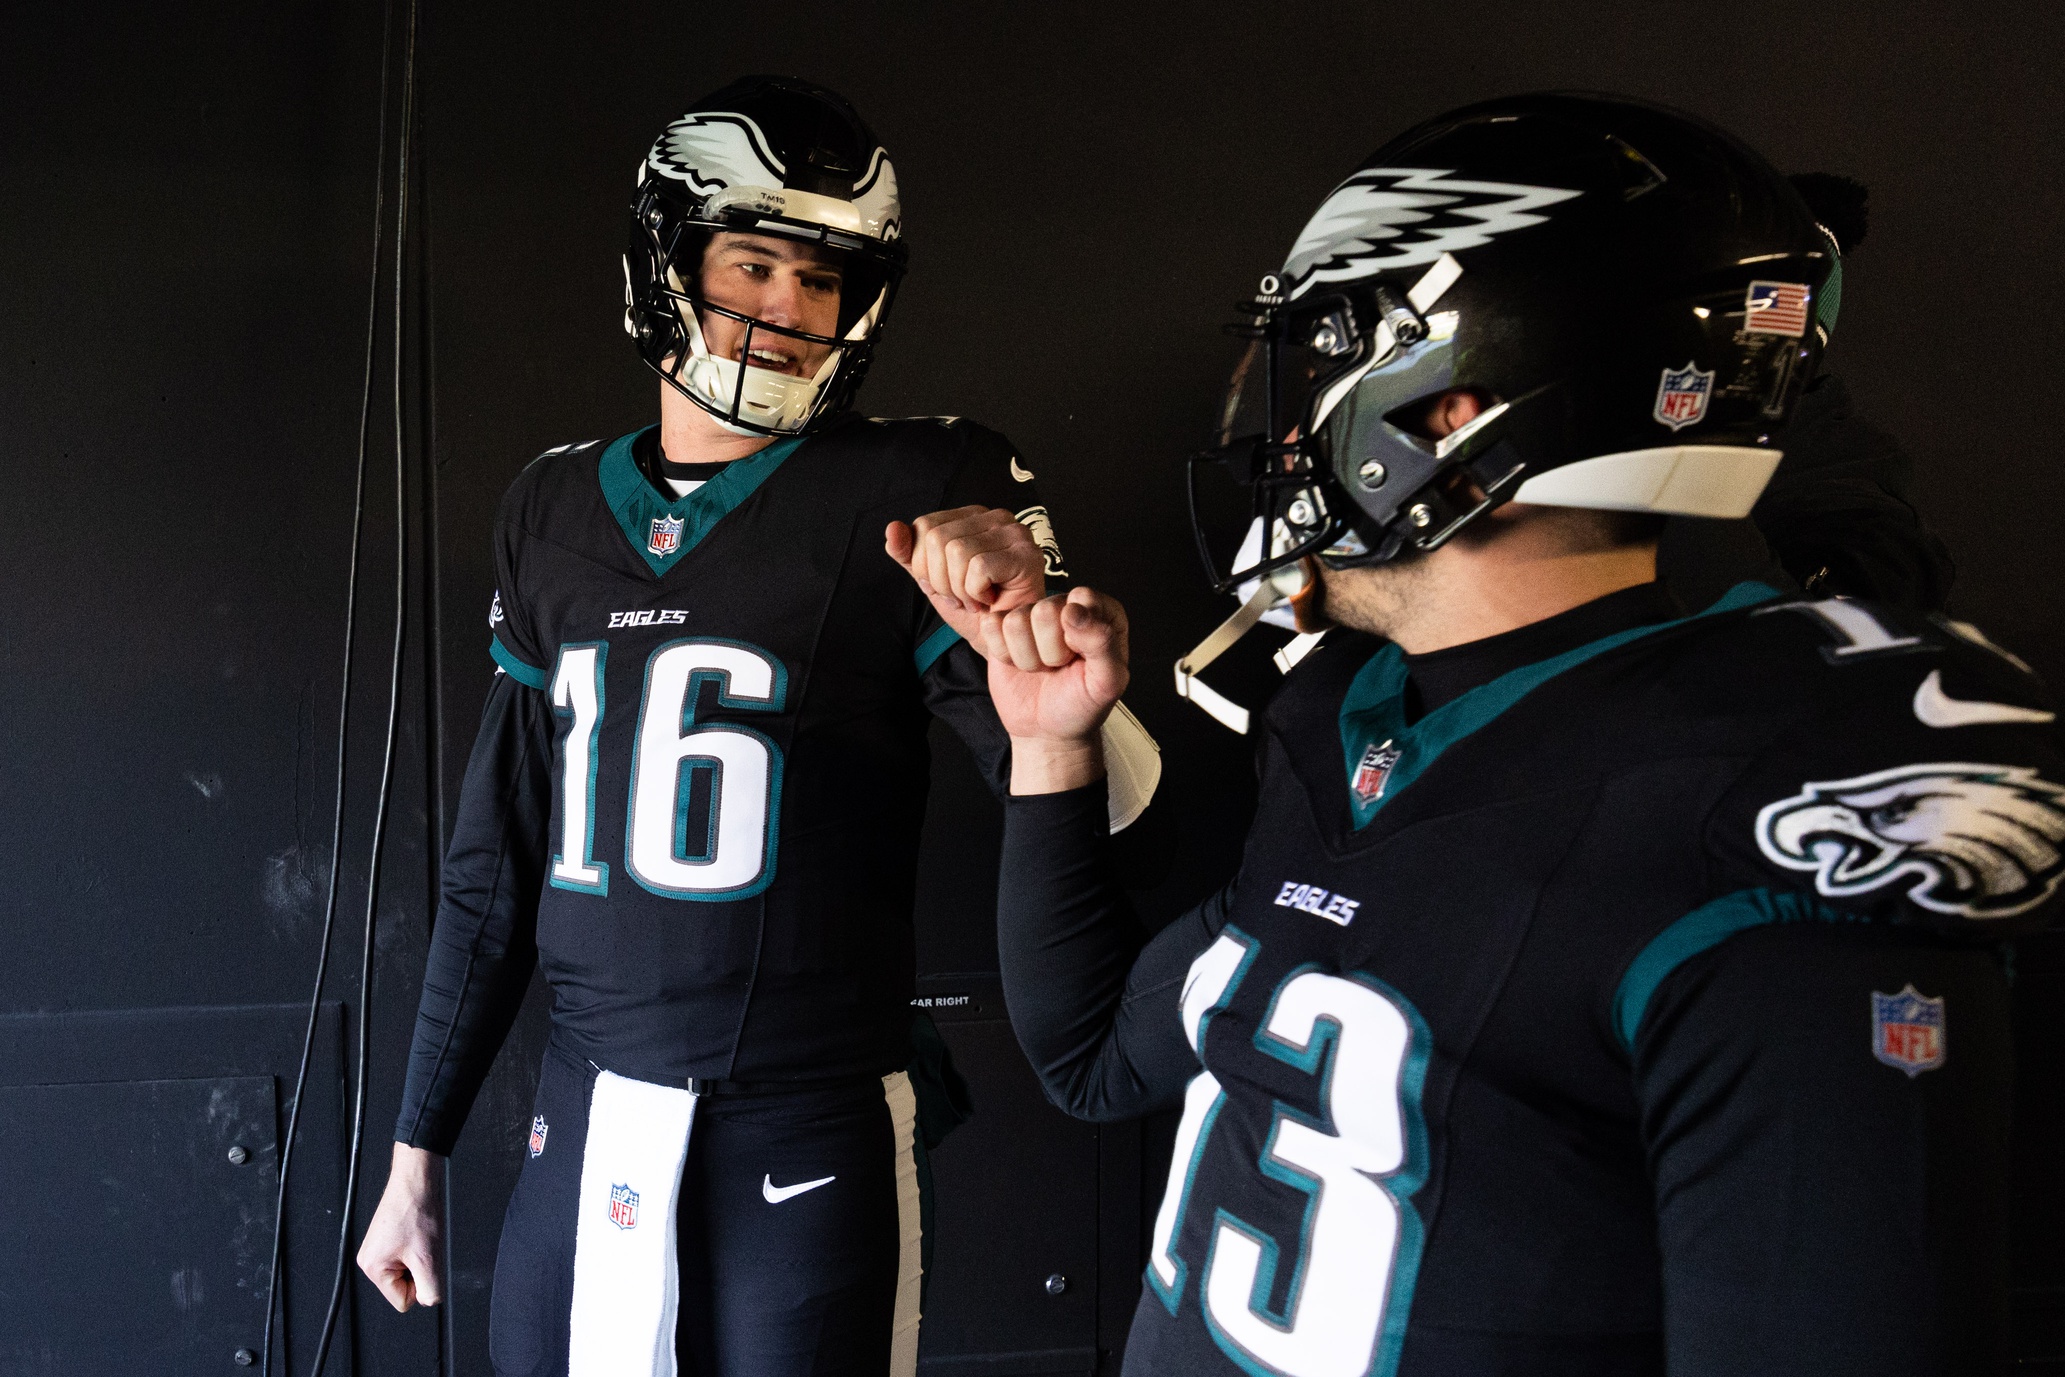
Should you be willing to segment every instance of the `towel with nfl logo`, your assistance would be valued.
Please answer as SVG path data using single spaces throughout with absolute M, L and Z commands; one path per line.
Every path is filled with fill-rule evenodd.
M 678 1195 L 697 1098 L 688 1090 L 629 1079 L 604 1071 L 594 1081 L 580 1185 L 570 1332 L 569 1377 L 676 1377 L 675 1339 L 679 1286 L 676 1227 Z

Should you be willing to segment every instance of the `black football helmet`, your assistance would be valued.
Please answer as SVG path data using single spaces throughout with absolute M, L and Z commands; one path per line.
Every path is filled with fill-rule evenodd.
M 684 395 L 734 431 L 768 435 L 803 434 L 846 407 L 862 380 L 906 262 L 896 176 L 886 153 L 852 107 L 837 94 L 802 81 L 758 75 L 739 80 L 695 104 L 661 134 L 640 166 L 625 269 L 627 329 L 645 362 Z M 765 322 L 704 300 L 698 287 L 703 249 L 719 230 L 781 236 L 823 246 L 837 255 L 844 273 L 837 333 L 825 337 Z M 798 377 L 749 364 L 756 337 L 778 336 L 829 350 L 813 377 Z M 706 345 L 702 321 L 712 314 L 730 317 L 747 327 L 736 359 L 717 356 Z
M 1316 556 L 1333 568 L 1379 562 L 1438 547 L 1478 515 L 1503 502 L 1732 517 L 1746 515 L 1780 459 L 1771 442 L 1817 367 L 1824 336 L 1814 328 L 1836 252 L 1792 185 L 1742 142 L 1696 118 L 1656 105 L 1584 94 L 1535 94 L 1478 104 L 1428 121 L 1387 144 L 1327 197 L 1233 329 L 1247 341 L 1212 449 L 1191 457 L 1192 520 L 1214 585 L 1221 591 Z M 1213 538 L 1201 496 L 1219 476 L 1247 489 L 1234 530 L 1246 530 L 1246 548 Z M 1450 389 L 1471 389 L 1486 408 L 1471 424 L 1436 440 L 1420 424 L 1428 402 Z

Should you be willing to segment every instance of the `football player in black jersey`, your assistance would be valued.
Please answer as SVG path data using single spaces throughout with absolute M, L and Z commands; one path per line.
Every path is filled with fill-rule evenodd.
M 1098 720 L 1126 684 L 1124 613 L 1084 587 L 998 617 L 942 606 L 990 650 L 989 684 L 1014 743 L 999 921 L 1005 986 L 1018 1036 L 1056 1103 L 1088 1119 L 1184 1109 L 1125 1362 L 1128 1373 L 1442 1377 L 1483 1374 L 1946 1374 L 1996 1371 L 2005 1358 L 2010 940 L 2055 922 L 2065 870 L 2065 779 L 2047 690 L 1971 626 L 1880 605 L 1740 585 L 1704 609 L 1678 608 L 1653 580 L 1659 513 L 1747 511 L 1776 463 L 1772 443 L 1819 361 L 1812 321 L 1830 270 L 1824 243 L 1792 188 L 1737 140 L 1677 112 L 1607 98 L 1535 95 L 1455 111 L 1391 142 L 1328 198 L 1253 311 L 1268 388 L 1265 426 L 1216 457 L 1247 475 L 1270 543 L 1261 570 L 1338 628 L 1292 674 L 1264 721 L 1262 798 L 1234 881 L 1145 942 L 1106 866 Z
M 698 103 L 666 129 L 641 165 L 626 267 L 627 329 L 662 382 L 659 425 L 545 452 L 511 485 L 496 522 L 491 652 L 499 667 L 460 798 L 387 1184 L 359 1262 L 397 1307 L 439 1299 L 437 1177 L 537 967 L 553 987 L 552 1035 L 500 1246 L 490 1320 L 494 1369 L 512 1375 L 912 1373 L 918 1336 L 925 1137 L 912 1084 L 913 880 L 928 778 L 927 721 L 945 718 L 1001 789 L 1007 741 L 982 686 L 983 661 L 880 551 L 884 529 L 943 531 L 967 555 L 952 572 L 967 605 L 1006 609 L 1038 599 L 1061 561 L 1031 477 L 1001 435 L 957 418 L 873 421 L 849 410 L 905 264 L 895 169 L 850 105 L 828 91 L 782 78 L 747 78 Z M 1130 749 L 1152 762 L 1152 744 L 1128 721 Z

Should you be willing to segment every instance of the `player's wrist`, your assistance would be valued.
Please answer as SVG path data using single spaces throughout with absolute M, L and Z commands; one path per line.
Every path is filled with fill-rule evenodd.
M 1010 791 L 1013 796 L 1058 793 L 1082 788 L 1103 778 L 1106 772 L 1100 736 L 1094 731 L 1086 737 L 1012 737 L 1012 763 Z
M 419 1196 L 436 1190 L 441 1180 L 441 1172 L 445 1159 L 434 1152 L 398 1141 L 394 1143 L 389 1181 L 398 1183 Z

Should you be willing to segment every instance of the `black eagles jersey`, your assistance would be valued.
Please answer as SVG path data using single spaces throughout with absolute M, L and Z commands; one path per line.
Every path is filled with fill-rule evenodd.
M 1028 474 L 998 434 L 950 419 L 874 421 L 852 417 L 813 437 L 774 443 L 672 501 L 638 467 L 635 435 L 548 452 L 516 478 L 498 514 L 491 651 L 500 668 L 461 795 L 397 1135 L 403 1141 L 447 1153 L 537 964 L 552 985 L 554 1026 L 590 1059 L 621 1074 L 654 1081 L 812 1079 L 893 1071 L 906 1063 L 915 952 L 910 910 L 929 770 L 926 730 L 933 713 L 953 722 L 999 788 L 1008 744 L 987 700 L 980 657 L 946 626 L 881 546 L 886 523 L 968 503 L 1009 508 L 1032 528 L 1057 575 L 1060 555 Z
M 1639 588 L 1564 615 L 1585 634 L 1416 714 L 1406 659 L 1366 637 L 1340 636 L 1296 671 L 1270 712 L 1260 804 L 1235 883 L 1140 947 L 1117 889 L 1099 876 L 1096 790 L 1011 800 L 999 909 L 1006 991 L 1021 1040 L 1058 1103 L 1089 1118 L 1184 1106 L 1125 1369 L 1133 1374 L 1369 1375 L 1987 1372 L 2005 1346 L 2009 970 L 2002 940 L 2053 921 L 2065 868 L 2065 780 L 2043 688 L 1969 629 L 1847 601 L 1787 601 L 1747 584 L 1699 617 L 1675 620 Z

